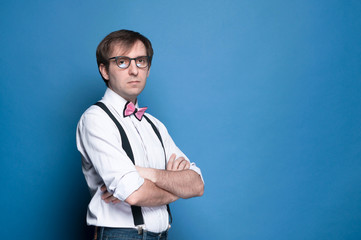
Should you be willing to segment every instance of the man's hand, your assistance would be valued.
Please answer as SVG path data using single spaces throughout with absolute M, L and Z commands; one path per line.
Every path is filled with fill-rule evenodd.
M 118 203 L 122 202 L 121 201 L 113 196 L 113 194 L 107 191 L 107 189 L 105 185 L 104 184 L 101 188 L 101 190 L 103 193 L 101 198 L 107 203 L 110 203 L 111 202 L 115 204 Z
M 190 164 L 184 157 L 180 157 L 176 159 L 175 160 L 176 156 L 175 154 L 172 154 L 168 162 L 166 170 L 173 171 L 177 171 L 186 170 L 190 168 Z
M 202 196 L 204 191 L 204 184 L 200 176 L 194 171 L 190 169 L 190 162 L 183 157 L 176 158 L 176 156 L 173 152 L 167 164 L 166 170 L 162 170 L 147 168 L 137 169 L 143 178 L 146 178 L 153 182 L 157 186 L 181 198 L 187 198 L 199 196 Z
M 176 159 L 175 160 L 176 156 L 175 154 L 172 154 L 168 162 L 166 170 L 169 171 L 179 171 L 186 170 L 190 168 L 190 164 L 184 157 L 180 157 Z M 137 170 L 141 177 L 149 180 L 153 182 L 157 181 L 156 180 L 157 174 L 156 172 L 159 171 L 159 170 L 151 168 L 147 168 L 136 166 L 135 166 Z

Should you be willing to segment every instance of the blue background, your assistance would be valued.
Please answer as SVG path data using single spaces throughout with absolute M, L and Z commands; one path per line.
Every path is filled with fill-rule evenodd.
M 156 53 L 147 86 L 140 99 L 141 104 L 149 106 L 149 112 L 164 122 L 177 144 L 202 170 L 206 185 L 204 197 L 187 200 L 180 200 L 172 205 L 174 220 L 170 239 L 361 239 L 361 2 L 357 0 L 299 1 L 262 0 L 250 1 L 175 1 L 117 0 L 95 1 L 55 1 L 35 0 L 31 1 L 4 1 L 0 2 L 1 42 L 1 165 L 0 172 L 1 188 L 0 213 L 1 238 L 9 239 L 89 239 L 89 231 L 84 222 L 89 193 L 81 171 L 81 161 L 75 145 L 75 131 L 77 122 L 85 109 L 103 96 L 105 86 L 98 73 L 95 57 L 95 49 L 104 36 L 112 31 L 125 28 L 138 31 L 151 39 Z

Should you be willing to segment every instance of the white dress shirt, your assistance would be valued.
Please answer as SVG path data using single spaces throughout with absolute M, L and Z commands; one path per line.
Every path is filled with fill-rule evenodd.
M 123 201 L 144 183 L 144 179 L 139 175 L 132 162 L 123 149 L 119 130 L 109 116 L 99 107 L 93 105 L 85 111 L 78 124 L 76 137 L 77 143 L 77 147 L 82 156 L 82 169 L 92 197 L 88 207 L 87 216 L 87 224 L 97 226 L 127 228 L 135 228 L 130 205 Z M 160 169 L 165 169 L 165 159 L 169 160 L 172 153 L 176 153 L 178 159 L 181 155 L 189 161 L 187 157 L 183 154 L 175 144 L 162 123 L 158 120 L 149 114 L 145 113 L 155 125 L 158 129 L 162 138 L 166 154 L 166 158 L 160 141 L 149 123 L 144 118 L 140 121 L 133 115 L 127 117 L 123 117 L 123 111 L 127 101 L 108 88 L 104 96 L 101 101 L 106 105 L 122 126 L 129 140 L 137 166 Z M 142 210 L 145 226 L 148 231 L 157 232 L 165 231 L 168 227 L 168 214 L 166 205 L 154 207 L 142 207 Z M 102 192 L 100 189 L 104 183 L 107 187 L 108 191 L 112 192 L 114 196 L 123 202 L 117 204 L 107 203 L 101 199 Z M 196 171 L 202 178 L 200 170 L 193 162 L 190 169 Z

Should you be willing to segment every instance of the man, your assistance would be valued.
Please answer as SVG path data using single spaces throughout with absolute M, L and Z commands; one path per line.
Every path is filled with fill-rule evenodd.
M 162 123 L 148 113 L 144 113 L 145 108 L 139 108 L 137 98 L 144 88 L 149 75 L 153 54 L 151 42 L 145 37 L 139 33 L 127 30 L 121 30 L 111 33 L 102 40 L 97 49 L 96 55 L 99 71 L 107 86 L 105 94 L 100 103 L 92 106 L 82 115 L 77 128 L 77 146 L 82 156 L 82 169 L 91 193 L 92 197 L 88 207 L 87 218 L 88 225 L 96 226 L 96 237 L 101 240 L 112 235 L 113 239 L 167 239 L 170 212 L 167 204 L 175 201 L 180 198 L 189 198 L 203 195 L 204 186 L 200 169 L 183 154 L 175 144 Z

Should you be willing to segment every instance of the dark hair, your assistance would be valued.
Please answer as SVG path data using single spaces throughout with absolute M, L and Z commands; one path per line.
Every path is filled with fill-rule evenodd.
M 104 64 L 108 72 L 109 68 L 109 60 L 110 56 L 109 55 L 112 51 L 115 44 L 118 44 L 126 49 L 130 49 L 134 45 L 137 40 L 141 41 L 144 45 L 146 49 L 147 56 L 149 57 L 149 64 L 148 69 L 151 65 L 153 54 L 153 49 L 150 40 L 144 36 L 137 32 L 129 30 L 119 30 L 111 33 L 106 36 L 99 44 L 96 51 L 97 64 L 99 69 L 100 64 Z M 103 79 L 108 87 L 108 82 L 102 75 L 100 71 L 99 71 Z

